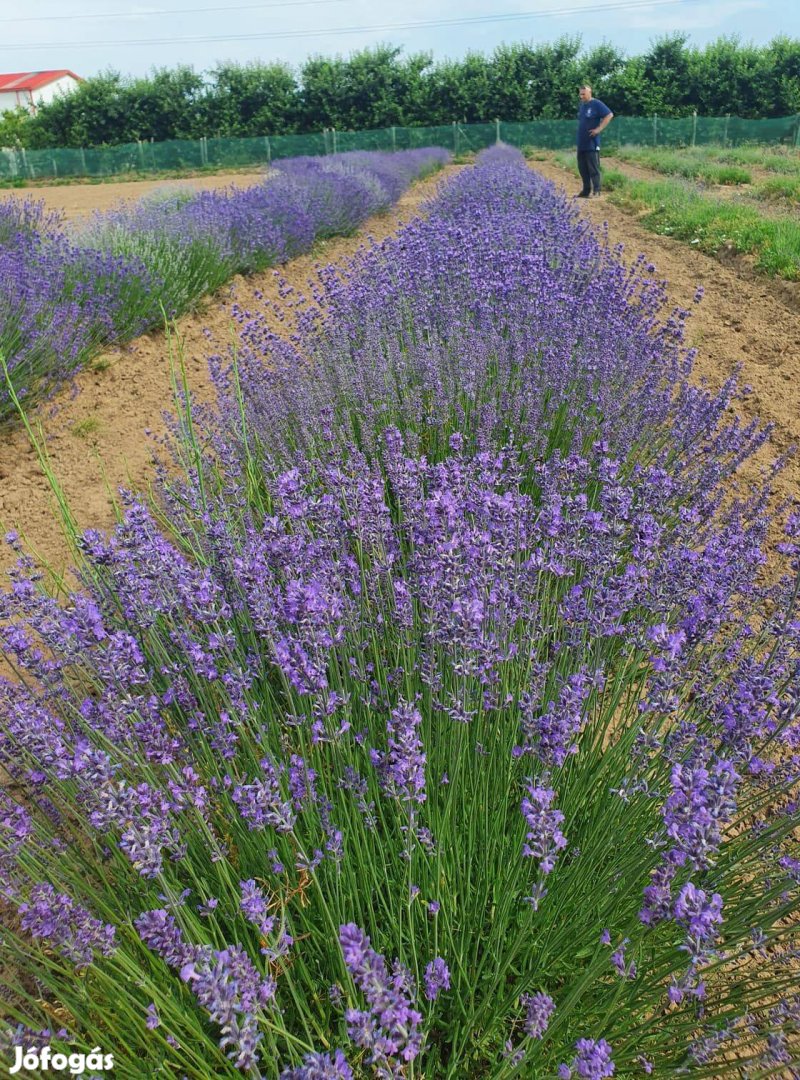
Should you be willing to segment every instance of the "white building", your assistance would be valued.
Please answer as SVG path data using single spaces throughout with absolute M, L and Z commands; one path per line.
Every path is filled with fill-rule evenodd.
M 76 89 L 82 80 L 71 71 L 64 69 L 47 71 L 0 74 L 0 113 L 22 107 L 34 113 L 39 104 L 48 103 L 60 94 L 68 93 Z

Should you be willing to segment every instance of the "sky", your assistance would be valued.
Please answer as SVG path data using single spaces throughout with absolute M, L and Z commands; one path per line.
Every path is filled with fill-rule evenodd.
M 643 52 L 654 37 L 679 30 L 689 33 L 691 43 L 700 46 L 723 35 L 738 35 L 743 41 L 764 44 L 780 33 L 800 38 L 800 4 L 795 0 L 594 0 L 412 0 L 262 0 L 103 0 L 4 0 L 0 0 L 0 73 L 65 68 L 85 77 L 110 68 L 128 75 L 144 75 L 154 67 L 190 66 L 205 72 L 221 61 L 285 61 L 297 69 L 309 55 L 343 55 L 384 42 L 402 46 L 406 53 L 429 52 L 436 59 L 459 58 L 471 51 L 489 53 L 501 43 L 553 41 L 564 35 L 580 36 L 585 49 L 609 41 L 630 56 Z

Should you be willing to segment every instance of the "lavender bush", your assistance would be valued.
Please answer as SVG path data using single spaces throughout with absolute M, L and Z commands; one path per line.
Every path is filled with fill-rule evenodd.
M 317 239 L 351 232 L 370 215 L 391 206 L 413 180 L 439 168 L 450 157 L 446 151 L 432 148 L 391 154 L 345 154 L 326 159 L 290 159 L 263 182 L 247 189 L 159 195 L 97 216 L 76 236 L 68 236 L 58 215 L 46 214 L 41 203 L 0 202 L 0 352 L 17 395 L 26 396 L 53 388 L 111 341 L 124 341 L 163 321 L 163 313 L 174 316 L 239 273 L 251 273 L 309 250 Z M 8 392 L 0 391 L 0 421 L 10 418 L 14 408 Z
M 0 203 L 0 356 L 5 360 L 11 382 L 19 396 L 28 399 L 33 392 L 46 393 L 110 341 L 127 339 L 147 328 L 146 310 L 152 308 L 150 296 L 158 293 L 158 283 L 139 260 L 86 249 L 74 243 L 64 231 L 60 215 L 45 212 L 43 203 L 30 200 L 20 203 L 10 199 Z M 0 422 L 8 419 L 14 409 L 5 387 L 0 393 Z
M 1 683 L 0 761 L 9 778 L 0 809 L 0 860 L 8 920 L 10 1044 L 104 1046 L 126 1074 L 201 1077 L 549 1077 L 787 1075 L 798 1068 L 798 747 L 800 514 L 787 515 L 783 575 L 762 576 L 769 485 L 731 490 L 737 468 L 766 436 L 729 418 L 732 384 L 715 397 L 686 384 L 692 357 L 682 344 L 683 311 L 662 317 L 663 291 L 642 263 L 627 273 L 554 190 L 529 174 L 517 155 L 498 149 L 448 185 L 426 219 L 364 255 L 347 276 L 330 275 L 290 350 L 258 319 L 245 321 L 235 365 L 216 359 L 220 409 L 204 415 L 185 402 L 174 431 L 184 479 L 165 469 L 158 509 L 127 495 L 125 517 L 113 535 L 83 534 L 79 588 L 57 602 L 23 553 L 2 608 L 2 645 L 21 678 Z M 51 1033 L 53 1003 L 64 1031 Z
M 391 154 L 344 154 L 328 158 L 287 159 L 266 175 L 265 182 L 246 188 L 198 192 L 189 198 L 182 192 L 129 204 L 115 212 L 96 215 L 84 239 L 101 250 L 139 259 L 157 272 L 164 283 L 159 300 L 170 314 L 188 308 L 198 297 L 214 289 L 237 273 L 253 273 L 309 250 L 315 240 L 350 233 L 369 216 L 393 204 L 412 181 L 440 168 L 450 157 L 446 150 L 432 148 Z

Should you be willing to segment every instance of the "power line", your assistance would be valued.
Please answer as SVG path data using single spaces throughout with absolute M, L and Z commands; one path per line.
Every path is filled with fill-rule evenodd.
M 276 2 L 240 5 L 232 5 L 174 9 L 157 9 L 134 12 L 110 12 L 98 14 L 78 14 L 43 16 L 32 16 L 0 19 L 0 24 L 84 20 L 102 20 L 120 18 L 126 19 L 168 15 L 179 15 L 218 12 L 255 10 L 325 5 L 346 2 L 346 0 L 276 0 Z
M 594 14 L 598 12 L 637 10 L 693 3 L 697 0 L 622 0 L 622 2 L 611 2 L 571 8 L 558 8 L 538 11 L 408 22 L 404 23 L 280 31 L 231 35 L 217 35 L 177 38 L 114 40 L 87 42 L 56 42 L 2 45 L 0 51 L 16 51 L 46 48 L 71 49 L 123 46 L 175 45 L 260 40 L 281 40 L 298 38 L 343 35 L 358 33 L 402 31 L 402 30 L 484 24 L 535 19 L 544 17 Z

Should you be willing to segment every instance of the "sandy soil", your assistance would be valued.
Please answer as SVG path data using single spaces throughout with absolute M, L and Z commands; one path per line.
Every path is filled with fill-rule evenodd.
M 78 221 L 89 216 L 94 210 L 107 210 L 122 201 L 140 199 L 154 190 L 173 189 L 201 190 L 228 187 L 249 187 L 263 180 L 263 173 L 253 172 L 171 179 L 128 181 L 108 183 L 34 187 L 9 190 L 2 193 L 0 200 L 11 198 L 21 200 L 31 199 L 44 202 L 47 209 L 62 211 L 67 221 Z
M 121 485 L 137 491 L 145 488 L 152 476 L 153 438 L 166 430 L 161 413 L 171 405 L 169 350 L 162 331 L 143 336 L 127 346 L 107 352 L 76 377 L 74 387 L 63 389 L 50 404 L 42 406 L 34 420 L 42 423 L 49 458 L 80 527 L 108 528 L 114 522 L 112 495 Z M 71 563 L 68 545 L 53 514 L 52 496 L 35 453 L 22 429 L 0 435 L 0 537 L 13 526 L 31 547 L 59 573 Z M 246 279 L 239 278 L 204 301 L 196 312 L 180 319 L 176 330 L 183 347 L 189 387 L 197 400 L 209 400 L 211 393 L 205 357 L 216 350 L 205 334 L 206 327 L 217 341 L 216 351 L 224 350 L 229 340 L 230 306 L 234 300 L 245 308 L 259 306 L 254 294 L 260 290 L 268 301 L 278 301 L 275 270 Z M 282 267 L 280 273 L 292 285 L 303 291 L 318 264 L 344 263 L 369 236 L 381 240 L 414 216 L 443 180 L 461 167 L 452 165 L 412 187 L 388 213 L 370 219 L 352 238 L 337 238 L 317 245 L 313 252 Z M 0 543 L 0 581 L 16 556 Z
M 582 212 L 597 225 L 607 224 L 610 243 L 624 245 L 623 259 L 632 260 L 643 252 L 656 267 L 655 274 L 667 280 L 672 302 L 691 311 L 688 332 L 689 343 L 698 349 L 695 372 L 698 379 L 706 379 L 710 387 L 717 389 L 737 365 L 741 365 L 741 383 L 752 386 L 752 393 L 736 408 L 748 419 L 756 416 L 775 425 L 771 456 L 800 444 L 800 284 L 773 280 L 755 273 L 748 258 L 725 255 L 715 259 L 682 242 L 646 231 L 631 214 L 621 211 L 603 198 L 578 201 Z M 780 494 L 800 498 L 800 454 L 791 460 L 775 485 Z M 571 193 L 579 188 L 566 171 L 554 164 L 536 161 L 530 166 Z M 702 285 L 706 294 L 698 306 L 692 302 L 698 285 Z M 613 168 L 613 159 L 606 159 L 606 168 Z

